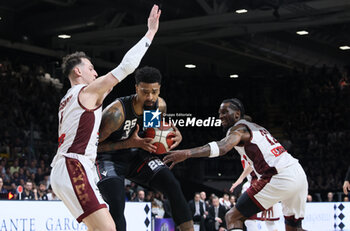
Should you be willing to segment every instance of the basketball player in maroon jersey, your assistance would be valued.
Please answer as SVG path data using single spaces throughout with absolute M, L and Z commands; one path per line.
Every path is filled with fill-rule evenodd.
M 244 120 L 244 108 L 242 103 L 237 99 L 229 99 L 223 101 L 219 109 L 219 117 L 222 121 L 222 125 L 227 131 L 226 137 L 219 141 L 215 142 L 211 142 L 201 147 L 183 150 L 171 151 L 164 159 L 164 163 L 172 163 L 170 167 L 189 158 L 210 157 L 210 158 L 224 155 L 229 151 L 234 148 L 246 159 L 256 174 L 260 176 L 258 181 L 250 186 L 247 190 L 238 200 L 236 206 L 228 211 L 226 215 L 227 230 L 243 230 L 243 221 L 255 214 L 269 208 L 279 201 L 282 202 L 286 231 L 302 230 L 301 225 L 301 221 L 304 216 L 308 186 L 305 173 L 297 159 L 293 158 L 269 132 L 264 128 L 256 124 Z
M 104 76 L 97 78 L 97 74 L 92 64 L 87 56 L 82 52 L 77 52 L 65 57 L 62 64 L 63 74 L 69 78 L 71 87 L 61 101 L 59 108 L 59 146 L 56 154 L 52 162 L 51 183 L 53 190 L 64 203 L 78 222 L 84 222 L 90 231 L 104 230 L 105 231 L 112 231 L 116 230 L 113 220 L 97 188 L 95 181 L 97 174 L 94 166 L 97 152 L 98 133 L 102 115 L 101 105 L 103 101 L 112 88 L 136 69 L 151 43 L 158 29 L 160 13 L 158 6 L 154 5 L 148 19 L 148 30 L 145 36 L 132 48 L 127 52 L 122 61 L 116 68 Z

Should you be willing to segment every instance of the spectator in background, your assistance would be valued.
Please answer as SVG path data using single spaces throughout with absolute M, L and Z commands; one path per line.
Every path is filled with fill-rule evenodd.
M 333 192 L 328 192 L 327 197 L 327 202 L 334 202 L 335 200 L 334 201 L 334 196 Z
M 165 213 L 164 207 L 163 204 L 163 194 L 161 192 L 157 192 L 156 191 L 155 196 L 152 202 L 152 214 L 154 214 L 156 218 L 163 218 Z
M 5 171 L 3 172 L 6 172 L 1 174 L 0 172 L 0 177 L 3 179 L 5 187 L 6 186 L 10 186 L 11 182 L 11 177 L 10 179 L 9 172 L 8 174 L 6 173 L 10 171 L 9 170 L 8 168 L 7 170 L 4 168 Z
M 201 193 L 200 191 L 200 200 L 203 204 L 203 209 L 206 216 L 208 215 L 209 203 L 206 199 L 206 192 L 202 191 Z
M 143 190 L 139 190 L 137 193 L 137 196 L 134 201 L 137 202 L 144 202 L 145 200 L 145 192 Z
M 209 209 L 208 213 L 208 229 L 210 229 L 205 231 L 224 231 L 226 226 L 225 220 L 225 216 L 227 209 L 226 210 L 225 206 L 221 205 L 219 201 L 219 198 L 215 196 L 212 200 L 212 205 Z
M 21 196 L 21 200 L 37 200 L 36 197 L 36 196 L 33 191 L 33 183 L 31 181 L 27 181 L 24 188 L 23 192 Z
M 313 202 L 313 200 L 312 195 L 308 194 L 307 197 L 307 202 Z
M 230 204 L 230 208 L 233 208 L 235 206 L 236 202 L 236 197 L 234 195 L 230 195 L 230 200 L 229 198 Z
M 5 168 L 0 164 L 0 176 L 3 174 L 7 173 L 6 172 Z
M 41 181 L 43 182 L 40 182 L 39 186 L 39 190 L 37 192 L 38 200 L 48 200 L 47 192 L 45 182 Z
M 217 194 L 213 193 L 212 194 L 211 193 L 208 201 L 210 207 L 211 205 L 212 207 L 212 200 L 216 195 Z
M 153 191 L 148 191 L 146 196 L 145 199 L 146 202 L 152 202 L 154 198 L 154 194 Z
M 36 165 L 37 161 L 36 160 L 32 160 L 30 164 L 30 167 L 28 169 L 31 174 L 36 174 L 37 173 L 37 169 Z
M 205 231 L 205 224 L 204 222 L 206 218 L 205 212 L 204 214 L 203 204 L 200 200 L 200 193 L 195 193 L 194 198 L 193 200 L 189 201 L 189 205 L 192 217 L 193 217 L 193 221 L 196 227 L 196 225 L 199 225 L 200 227 L 200 231 Z
M 12 175 L 11 179 L 11 183 L 15 183 L 16 185 L 20 185 L 20 181 L 18 172 L 14 172 Z
M 19 199 L 17 189 L 17 187 L 15 183 L 11 183 L 10 188 L 8 191 L 10 193 L 14 195 L 13 201 L 14 200 L 15 200 Z
M 35 182 L 38 186 L 39 184 L 39 183 L 43 181 L 45 176 L 44 175 L 43 170 L 40 166 L 38 169 L 37 167 L 37 173 L 35 175 Z
M 7 193 L 7 190 L 3 188 L 3 178 L 0 177 L 0 193 Z
M 222 198 L 219 199 L 220 204 L 224 206 L 226 209 L 227 210 L 231 208 L 231 203 L 229 199 L 229 195 L 225 193 Z
M 24 179 L 22 180 L 27 181 L 27 177 L 24 171 L 24 168 L 19 168 L 19 173 L 18 171 L 19 179 L 21 180 Z
M 16 172 L 19 172 L 20 167 L 19 166 L 19 162 L 18 158 L 16 158 L 13 164 L 10 168 L 10 174 L 13 175 L 15 171 Z

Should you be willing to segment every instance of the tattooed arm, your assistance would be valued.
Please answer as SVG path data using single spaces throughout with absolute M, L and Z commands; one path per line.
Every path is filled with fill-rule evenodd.
M 123 107 L 120 101 L 116 101 L 111 104 L 103 111 L 101 124 L 100 129 L 100 137 L 99 139 L 100 143 L 98 147 L 98 152 L 102 152 L 109 151 L 124 149 L 133 148 L 141 148 L 147 151 L 151 152 L 155 152 L 156 147 L 149 143 L 153 140 L 150 138 L 141 138 L 138 136 L 139 126 L 137 125 L 136 129 L 132 135 L 128 139 L 120 141 L 114 142 L 109 141 L 105 141 L 113 132 L 117 130 L 121 127 L 125 120 L 125 116 Z

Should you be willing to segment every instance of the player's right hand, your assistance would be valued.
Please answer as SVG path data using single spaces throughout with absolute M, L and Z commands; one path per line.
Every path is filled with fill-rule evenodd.
M 154 140 L 151 138 L 140 138 L 138 135 L 139 129 L 139 125 L 137 124 L 134 132 L 130 138 L 131 139 L 129 139 L 132 145 L 132 147 L 142 148 L 144 150 L 150 152 L 156 152 L 156 146 L 151 143 Z
M 348 193 L 350 190 L 350 182 L 348 181 L 344 181 L 343 190 L 345 195 L 348 195 Z
M 233 193 L 234 189 L 240 184 L 243 182 L 238 179 L 237 181 L 233 183 L 229 191 L 232 193 Z
M 163 160 L 164 164 L 166 164 L 172 162 L 170 166 L 170 169 L 172 169 L 175 165 L 176 164 L 185 160 L 190 156 L 190 152 L 187 148 L 186 150 L 180 150 L 172 151 L 168 152 L 166 156 L 165 156 Z
M 151 10 L 148 20 L 148 30 L 154 33 L 154 35 L 157 31 L 159 27 L 159 18 L 161 14 L 161 10 L 159 9 L 158 5 L 154 5 Z

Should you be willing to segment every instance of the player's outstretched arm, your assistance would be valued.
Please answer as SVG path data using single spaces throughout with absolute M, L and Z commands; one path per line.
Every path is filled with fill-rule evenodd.
M 158 30 L 159 24 L 159 19 L 161 12 L 156 4 L 154 5 L 150 13 L 148 20 L 148 30 L 144 37 L 134 46 L 127 52 L 123 58 L 122 62 L 113 70 L 107 74 L 103 76 L 98 78 L 90 84 L 83 90 L 83 94 L 80 99 L 82 101 L 92 101 L 96 102 L 96 106 L 101 105 L 103 100 L 115 85 L 122 81 L 126 77 L 133 72 L 138 66 L 151 43 L 155 35 Z
M 182 150 L 170 151 L 164 158 L 164 163 L 168 163 L 172 162 L 170 169 L 176 164 L 185 160 L 189 158 L 210 157 L 211 158 L 220 156 L 224 155 L 229 151 L 235 146 L 240 143 L 241 140 L 245 140 L 249 139 L 250 135 L 245 126 L 239 126 L 241 125 L 231 128 L 229 133 L 226 137 L 221 140 L 217 142 L 211 142 L 203 146 L 195 148 Z
M 254 170 L 252 168 L 249 164 L 244 170 L 239 177 L 232 185 L 230 189 L 230 192 L 233 193 L 234 189 L 240 184 L 241 184 L 246 177 Z

